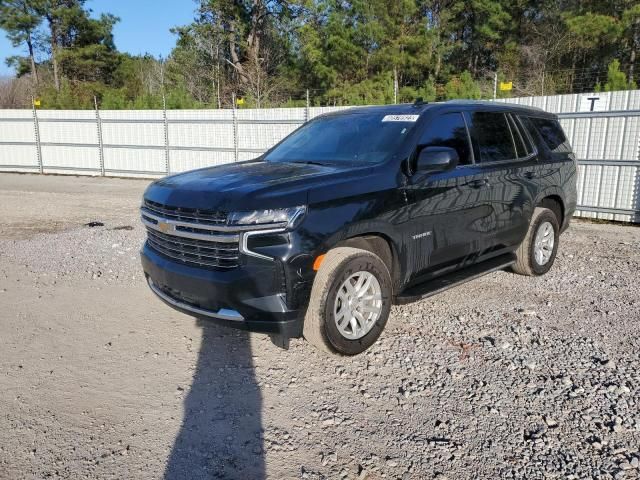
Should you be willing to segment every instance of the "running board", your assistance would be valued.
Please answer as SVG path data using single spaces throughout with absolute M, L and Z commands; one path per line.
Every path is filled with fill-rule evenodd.
M 442 292 L 448 289 L 510 266 L 516 261 L 515 255 L 510 253 L 476 264 L 470 266 L 430 280 L 412 287 L 404 291 L 396 297 L 396 304 L 405 304 L 424 299 Z

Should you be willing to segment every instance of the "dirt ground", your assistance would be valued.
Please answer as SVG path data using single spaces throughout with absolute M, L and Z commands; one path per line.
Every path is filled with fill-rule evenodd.
M 425 301 L 393 309 L 386 331 L 372 349 L 356 358 L 329 358 L 298 339 L 284 352 L 265 337 L 238 332 L 195 320 L 165 307 L 146 287 L 139 265 L 138 251 L 145 237 L 136 211 L 147 181 L 135 180 L 0 174 L 0 478 L 227 479 L 347 478 L 351 479 L 640 478 L 640 228 L 575 222 L 562 238 L 556 266 L 543 278 L 527 278 L 500 271 Z

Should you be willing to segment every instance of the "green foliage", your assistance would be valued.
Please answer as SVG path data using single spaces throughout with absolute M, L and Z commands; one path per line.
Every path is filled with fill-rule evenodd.
M 0 28 L 6 31 L 8 37 L 12 44 L 17 47 L 30 38 L 41 23 L 42 19 L 37 13 L 34 8 L 35 2 L 27 0 L 2 0 L 0 3 Z
M 567 18 L 568 31 L 576 37 L 580 45 L 586 49 L 593 49 L 604 43 L 608 43 L 614 41 L 618 38 L 622 31 L 622 27 L 618 19 L 609 15 L 595 14 L 590 12 L 584 15 L 574 16 Z
M 604 86 L 604 91 L 608 92 L 611 91 L 615 91 L 632 89 L 636 89 L 638 87 L 634 81 L 628 82 L 625 73 L 620 71 L 620 62 L 617 60 L 613 60 L 608 67 L 607 81 Z M 596 87 L 600 87 L 599 83 Z
M 407 86 L 400 88 L 399 102 L 411 103 L 420 98 L 428 102 L 434 102 L 437 98 L 437 91 L 435 83 L 432 78 L 430 78 L 422 84 L 423 85 L 418 88 Z
M 473 79 L 471 75 L 468 71 L 464 71 L 460 76 L 454 76 L 445 86 L 445 95 L 446 99 L 480 99 L 482 96 L 480 88 Z
M 17 76 L 20 77 L 31 73 L 31 66 L 30 61 L 28 57 L 16 56 L 11 56 L 6 59 L 6 64 L 7 66 L 15 68 Z
M 102 86 L 98 84 L 90 83 L 73 84 L 65 78 L 61 84 L 60 89 L 56 90 L 53 86 L 48 86 L 42 89 L 38 95 L 42 101 L 41 107 L 45 109 L 90 109 L 94 108 L 93 97 Z
M 531 2 L 527 0 L 469 0 L 465 1 L 385 0 L 195 0 L 195 21 L 172 29 L 178 40 L 168 59 L 129 55 L 116 51 L 112 30 L 118 19 L 111 15 L 93 16 L 83 0 L 0 0 L 0 26 L 14 45 L 22 48 L 26 55 L 7 59 L 19 75 L 30 81 L 30 92 L 42 98 L 44 108 L 93 108 L 94 96 L 104 109 L 162 108 L 164 98 L 167 108 L 232 108 L 234 96 L 245 98 L 244 108 L 305 105 L 305 90 L 311 90 L 311 105 L 357 105 L 411 102 L 420 97 L 428 101 L 445 99 L 493 97 L 494 72 L 499 71 L 499 81 L 514 82 L 513 92 L 496 92 L 500 98 L 522 95 L 564 93 L 635 88 L 640 54 L 640 6 L 636 0 L 580 0 Z

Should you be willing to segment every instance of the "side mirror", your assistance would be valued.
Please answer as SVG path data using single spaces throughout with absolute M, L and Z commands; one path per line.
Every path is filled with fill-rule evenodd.
M 459 157 L 457 151 L 451 148 L 445 147 L 430 146 L 422 149 L 418 156 L 416 164 L 416 171 L 429 172 L 441 172 L 455 168 L 459 162 Z

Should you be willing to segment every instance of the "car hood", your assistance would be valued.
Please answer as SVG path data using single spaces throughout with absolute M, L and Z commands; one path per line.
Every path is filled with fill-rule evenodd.
M 322 165 L 299 163 L 281 163 L 257 161 L 248 161 L 201 169 L 166 177 L 151 184 L 145 193 L 146 199 L 172 206 L 229 211 L 236 211 L 277 208 L 308 204 L 310 192 L 321 190 L 325 192 L 336 185 L 362 178 L 372 168 L 368 166 L 338 165 Z

